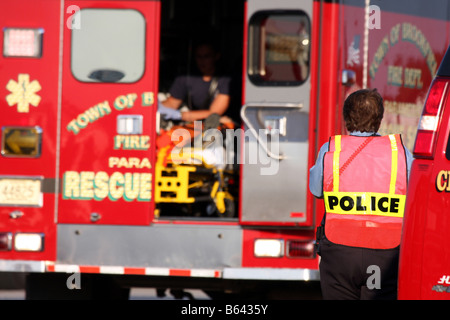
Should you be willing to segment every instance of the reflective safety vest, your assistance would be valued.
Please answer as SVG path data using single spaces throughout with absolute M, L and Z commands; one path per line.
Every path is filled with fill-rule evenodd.
M 324 178 L 323 182 L 326 217 L 325 222 L 325 236 L 332 242 L 349 246 L 379 249 L 387 249 L 397 247 L 400 243 L 401 233 L 405 204 L 407 185 L 407 168 L 405 150 L 399 135 L 377 136 L 364 137 L 344 135 L 330 137 L 329 149 L 324 158 Z

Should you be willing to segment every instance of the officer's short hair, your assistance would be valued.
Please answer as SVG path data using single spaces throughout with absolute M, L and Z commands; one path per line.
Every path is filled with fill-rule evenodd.
M 383 100 L 377 89 L 361 89 L 350 94 L 345 100 L 343 110 L 343 115 L 347 130 L 350 132 L 354 131 L 367 132 L 377 132 L 380 126 L 384 111 Z

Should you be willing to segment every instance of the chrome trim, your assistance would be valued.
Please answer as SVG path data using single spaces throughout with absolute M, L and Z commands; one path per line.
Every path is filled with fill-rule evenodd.
M 255 137 L 262 148 L 266 151 L 267 155 L 276 160 L 281 160 L 286 158 L 283 154 L 275 154 L 268 150 L 267 144 L 262 141 L 259 136 L 255 129 L 247 117 L 246 118 L 245 111 L 249 108 L 286 108 L 301 109 L 303 106 L 302 102 L 297 104 L 293 103 L 271 103 L 264 102 L 260 103 L 249 103 L 242 106 L 240 114 L 242 119 L 247 126 Z
M 7 271 L 8 272 L 45 272 L 45 262 L 43 261 L 21 260 L 0 260 L 0 270 L 3 272 Z
M 291 280 L 312 281 L 316 281 L 320 280 L 320 275 L 319 270 L 306 269 L 302 268 L 297 269 L 289 268 L 250 268 L 224 268 L 223 273 L 223 279 L 234 279 L 257 280 Z

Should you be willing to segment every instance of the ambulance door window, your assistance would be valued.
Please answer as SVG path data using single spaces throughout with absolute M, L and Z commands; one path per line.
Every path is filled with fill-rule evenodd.
M 302 84 L 307 78 L 309 74 L 310 34 L 310 22 L 308 16 L 302 11 L 284 11 L 280 12 L 272 11 L 260 11 L 253 15 L 250 20 L 249 29 L 249 50 L 248 73 L 250 80 L 256 85 L 294 86 Z
M 72 29 L 71 66 L 72 72 L 75 78 L 81 81 L 88 82 L 132 83 L 137 81 L 143 76 L 145 64 L 145 20 L 142 14 L 135 10 L 127 9 L 80 9 L 72 19 L 80 21 L 79 26 Z

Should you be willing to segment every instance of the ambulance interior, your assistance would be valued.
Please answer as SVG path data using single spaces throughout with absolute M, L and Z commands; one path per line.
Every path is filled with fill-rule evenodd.
M 191 50 L 195 40 L 207 38 L 213 39 L 219 48 L 222 57 L 219 63 L 220 69 L 233 79 L 233 93 L 231 105 L 229 109 L 234 108 L 229 112 L 239 115 L 241 103 L 240 98 L 242 71 L 242 67 L 244 8 L 244 0 L 229 1 L 225 0 L 195 0 L 191 1 L 175 0 L 162 0 L 161 5 L 161 23 L 159 87 L 159 91 L 167 93 L 176 75 L 187 75 L 194 67 L 195 62 Z
M 159 99 L 163 100 L 168 93 L 176 75 L 190 75 L 195 65 L 192 48 L 196 40 L 208 38 L 213 39 L 220 51 L 221 56 L 219 67 L 227 76 L 231 77 L 230 92 L 231 101 L 226 115 L 233 120 L 234 128 L 240 127 L 239 115 L 241 103 L 243 44 L 244 0 L 218 0 L 214 1 L 206 0 L 187 1 L 183 0 L 162 0 L 161 5 L 161 35 L 160 42 Z M 197 150 L 198 144 L 193 145 L 194 139 L 192 135 L 192 157 L 196 160 L 180 162 L 172 161 L 171 152 L 177 142 L 171 142 L 171 135 L 176 128 L 183 128 L 193 132 L 193 124 L 167 121 L 162 117 L 158 117 L 157 159 L 155 170 L 155 200 L 156 204 L 155 217 L 162 219 L 236 219 L 238 212 L 237 200 L 239 192 L 239 171 L 236 163 L 223 166 L 215 166 L 213 161 L 206 161 L 205 138 L 200 135 L 194 138 L 202 140 L 202 151 Z M 214 116 L 203 121 L 203 132 L 209 128 L 218 128 L 225 135 L 224 127 L 219 124 L 218 118 Z M 237 140 L 233 144 L 237 148 Z

